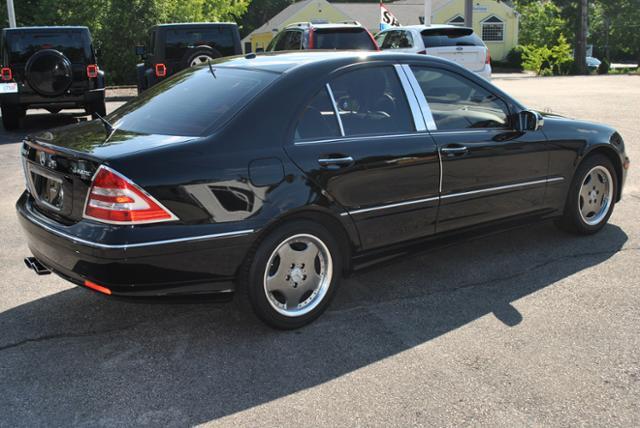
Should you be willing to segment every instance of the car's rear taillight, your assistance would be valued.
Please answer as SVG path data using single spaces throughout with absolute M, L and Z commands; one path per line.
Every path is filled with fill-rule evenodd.
M 162 63 L 158 63 L 160 64 L 155 64 L 155 73 L 156 77 L 165 77 L 167 73 L 166 65 Z
M 365 30 L 369 36 L 374 46 L 376 51 L 380 51 L 381 50 L 380 47 L 376 41 L 372 33 L 367 30 Z
M 87 65 L 86 70 L 87 77 L 91 79 L 99 77 L 98 76 L 98 66 L 95 64 L 89 64 L 91 65 Z
M 9 81 L 13 80 L 13 74 L 11 68 L 7 67 L 2 67 L 1 72 L 1 77 L 2 81 Z
M 485 64 L 490 65 L 491 63 L 491 57 L 490 52 L 487 48 L 486 55 L 486 57 Z
M 105 166 L 101 166 L 94 176 L 86 201 L 84 209 L 84 217 L 106 223 L 133 225 L 177 220 L 178 218 L 153 197 L 121 174 Z
M 420 54 L 427 55 L 427 51 L 426 49 L 424 50 L 418 51 L 417 54 Z
M 314 49 L 314 45 L 315 29 L 313 28 L 312 27 L 309 31 L 309 36 L 308 49 Z

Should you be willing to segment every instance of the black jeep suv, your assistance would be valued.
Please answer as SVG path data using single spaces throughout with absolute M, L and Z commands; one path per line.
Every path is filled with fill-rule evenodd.
M 17 129 L 28 108 L 43 108 L 54 114 L 66 108 L 84 108 L 87 113 L 95 117 L 106 114 L 104 89 L 105 85 L 104 72 L 98 68 L 96 57 L 88 27 L 23 27 L 2 29 L 0 48 L 0 61 L 2 65 L 0 79 L 0 101 L 4 128 L 8 130 Z
M 242 54 L 240 38 L 237 23 L 174 23 L 158 25 L 150 28 L 147 46 L 136 46 L 136 54 L 141 56 L 145 62 L 137 65 L 138 93 L 142 92 L 162 80 L 186 68 L 200 64 L 216 58 Z

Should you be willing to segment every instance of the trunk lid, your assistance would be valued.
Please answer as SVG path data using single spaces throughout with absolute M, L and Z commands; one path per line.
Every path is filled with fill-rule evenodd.
M 484 68 L 487 57 L 487 48 L 483 41 L 475 34 L 471 28 L 459 27 L 436 27 L 424 29 L 421 33 L 422 38 L 427 54 L 447 59 L 456 63 L 472 71 L 480 71 Z
M 148 150 L 193 139 L 193 137 L 183 137 L 145 134 L 116 130 L 109 134 L 99 120 L 42 132 L 28 137 L 24 140 L 22 148 L 22 160 L 27 190 L 33 196 L 35 208 L 43 214 L 63 224 L 72 224 L 82 219 L 85 201 L 94 175 L 100 165 L 116 158 L 123 157 L 144 150 Z

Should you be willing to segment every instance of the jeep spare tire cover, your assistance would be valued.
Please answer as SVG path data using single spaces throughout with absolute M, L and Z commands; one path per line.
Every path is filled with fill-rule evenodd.
M 58 96 L 64 93 L 71 86 L 73 78 L 72 64 L 67 57 L 59 51 L 52 49 L 45 49 L 37 52 L 28 60 L 25 69 L 26 78 L 31 88 L 41 95 L 46 96 Z

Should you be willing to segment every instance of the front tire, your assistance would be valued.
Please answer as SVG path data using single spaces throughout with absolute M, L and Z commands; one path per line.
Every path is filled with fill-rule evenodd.
M 257 316 L 270 326 L 280 329 L 294 329 L 299 328 L 313 321 L 325 311 L 334 295 L 338 285 L 342 271 L 342 255 L 337 241 L 325 227 L 314 222 L 303 220 L 297 220 L 277 228 L 262 240 L 247 264 L 246 284 L 249 300 Z
M 583 235 L 590 235 L 598 232 L 606 225 L 614 209 L 618 187 L 616 171 L 611 161 L 606 156 L 598 154 L 589 157 L 579 166 L 571 185 L 563 216 L 556 223 L 560 228 L 571 233 Z

